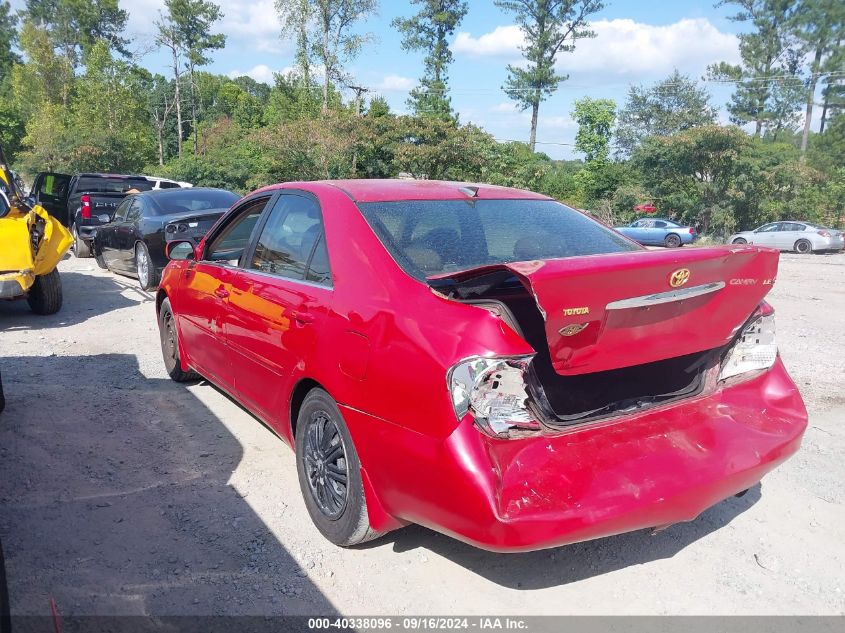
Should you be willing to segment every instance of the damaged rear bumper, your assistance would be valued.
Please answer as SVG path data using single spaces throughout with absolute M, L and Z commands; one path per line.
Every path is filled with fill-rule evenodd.
M 633 415 L 579 427 L 562 434 L 515 440 L 497 440 L 481 435 L 468 416 L 446 440 L 425 437 L 350 408 L 343 411 L 381 508 L 397 520 L 419 523 L 488 550 L 517 551 L 545 548 L 694 519 L 705 509 L 756 484 L 767 473 L 798 450 L 808 417 L 799 393 L 778 358 L 772 369 L 757 377 L 712 393 Z

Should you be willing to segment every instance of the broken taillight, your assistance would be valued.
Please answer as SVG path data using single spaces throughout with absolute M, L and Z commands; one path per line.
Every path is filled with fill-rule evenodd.
M 763 303 L 757 316 L 749 321 L 744 327 L 736 341 L 724 358 L 719 376 L 720 381 L 749 372 L 769 369 L 775 362 L 778 352 L 775 336 L 774 310 L 767 304 Z
M 528 397 L 525 378 L 532 356 L 493 358 L 478 357 L 465 360 L 453 367 L 448 374 L 448 383 L 455 413 L 459 421 L 468 413 L 472 414 L 479 429 L 492 437 L 507 439 L 535 434 L 540 431 L 540 424 L 527 406 Z

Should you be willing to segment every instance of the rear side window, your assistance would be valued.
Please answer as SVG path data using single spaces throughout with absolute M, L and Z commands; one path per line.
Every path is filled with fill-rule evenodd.
M 549 200 L 428 200 L 367 203 L 359 203 L 358 207 L 372 228 L 400 265 L 411 275 L 419 278 L 493 264 L 640 250 L 638 246 L 583 214 L 557 202 Z
M 291 194 L 281 194 L 261 231 L 249 268 L 298 280 L 306 279 L 320 283 L 330 283 L 327 255 L 322 237 L 323 229 L 321 214 L 317 202 L 309 197 Z M 313 271 L 309 269 L 309 262 L 313 267 Z

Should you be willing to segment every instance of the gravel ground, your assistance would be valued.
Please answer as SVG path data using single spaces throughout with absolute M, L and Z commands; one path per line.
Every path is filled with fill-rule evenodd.
M 356 550 L 335 549 L 313 529 L 300 496 L 292 452 L 244 410 L 205 382 L 185 388 L 168 380 L 161 364 L 152 295 L 139 290 L 136 282 L 96 270 L 92 260 L 67 259 L 60 266 L 66 293 L 64 310 L 51 317 L 34 317 L 23 303 L 0 303 L 0 361 L 8 404 L 0 419 L 0 535 L 6 555 L 13 614 L 47 614 L 52 596 L 62 614 L 599 614 L 844 614 L 845 436 L 845 341 L 845 256 L 785 256 L 770 301 L 776 307 L 782 356 L 807 401 L 812 418 L 802 450 L 743 498 L 726 500 L 690 523 L 676 525 L 657 535 L 639 532 L 541 552 L 513 555 L 487 553 L 413 525 Z

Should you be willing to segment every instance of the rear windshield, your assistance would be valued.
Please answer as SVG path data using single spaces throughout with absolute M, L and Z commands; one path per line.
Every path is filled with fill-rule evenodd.
M 639 250 L 638 246 L 583 214 L 555 201 L 545 200 L 436 200 L 363 203 L 357 204 L 372 228 L 397 261 L 409 274 L 420 279 L 429 276 L 493 264 Z
M 115 177 L 91 177 L 87 176 L 79 178 L 76 187 L 76 192 L 95 193 L 125 193 L 132 189 L 139 191 L 148 191 L 152 189 L 154 184 L 146 179 L 134 178 L 135 179 Z
M 211 209 L 227 209 L 240 197 L 236 194 L 226 190 L 207 190 L 191 188 L 184 189 L 173 189 L 152 194 L 148 197 L 153 201 L 152 208 L 156 215 L 164 215 L 203 211 Z

